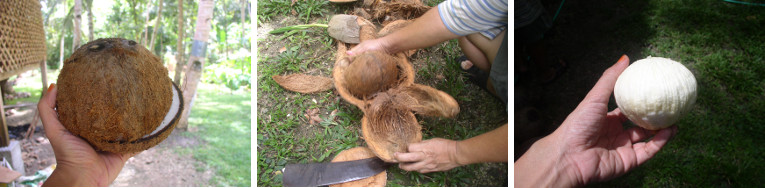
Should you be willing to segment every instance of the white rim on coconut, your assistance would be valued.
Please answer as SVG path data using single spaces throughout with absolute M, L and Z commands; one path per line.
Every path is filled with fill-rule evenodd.
M 176 117 L 179 112 L 181 102 L 181 98 L 174 85 L 175 84 L 170 84 L 171 89 L 173 93 L 171 108 L 170 107 L 169 111 L 164 118 L 160 126 L 159 126 L 153 131 L 149 134 L 143 136 L 142 138 L 146 138 L 155 134 L 159 132 L 172 123 L 174 118 Z

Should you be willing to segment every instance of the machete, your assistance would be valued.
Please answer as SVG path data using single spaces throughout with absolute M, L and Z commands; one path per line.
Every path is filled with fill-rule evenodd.
M 298 164 L 289 164 L 282 169 L 283 177 L 283 185 L 286 187 L 310 187 L 323 186 L 357 180 L 373 176 L 383 171 L 391 165 L 376 157 L 364 159 L 351 161 L 324 163 Z

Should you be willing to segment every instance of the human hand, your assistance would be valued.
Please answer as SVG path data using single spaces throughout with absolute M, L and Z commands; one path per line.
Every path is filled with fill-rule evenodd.
M 624 130 L 622 124 L 629 119 L 617 108 L 608 113 L 608 102 L 618 77 L 628 65 L 629 59 L 624 55 L 617 63 L 608 69 L 584 99 L 555 132 L 534 144 L 530 150 L 516 162 L 516 187 L 523 187 L 542 184 L 562 186 L 579 186 L 594 182 L 608 180 L 622 175 L 644 163 L 655 155 L 678 131 L 677 126 L 673 126 L 654 133 L 648 131 L 640 127 L 634 127 Z M 652 136 L 654 137 L 646 142 L 639 142 Z M 526 174 L 527 170 L 532 172 Z
M 72 134 L 61 124 L 55 111 L 57 90 L 55 84 L 51 84 L 46 95 L 42 97 L 38 105 L 39 113 L 47 136 L 54 151 L 57 165 L 55 170 L 44 184 L 44 186 L 108 186 L 114 181 L 128 159 L 139 153 L 123 154 L 119 154 L 107 152 L 98 152 L 93 149 L 91 145 L 81 138 Z
M 462 165 L 457 160 L 457 155 L 456 151 L 457 147 L 457 141 L 439 138 L 435 138 L 433 139 L 427 140 L 417 143 L 413 143 L 408 146 L 408 153 L 394 153 L 394 158 L 400 162 L 399 167 L 404 170 L 409 171 L 417 171 L 421 173 L 425 173 L 448 170 Z
M 389 50 L 389 45 L 384 38 L 379 38 L 377 39 L 367 40 L 360 43 L 346 52 L 346 54 L 352 57 L 367 51 L 375 51 L 377 50 L 385 52 L 390 54 L 395 52 L 390 49 Z

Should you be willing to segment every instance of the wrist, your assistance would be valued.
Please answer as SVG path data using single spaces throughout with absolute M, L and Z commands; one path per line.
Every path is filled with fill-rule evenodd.
M 72 168 L 63 164 L 59 164 L 44 183 L 44 186 L 63 187 L 81 187 L 104 186 L 109 186 L 107 185 L 99 185 L 95 179 L 80 171 L 76 168 Z
M 555 146 L 563 145 L 555 137 L 554 133 L 541 139 L 532 145 L 530 149 L 514 163 L 514 171 L 515 187 L 576 187 L 577 185 L 574 177 L 569 172 L 574 169 L 571 162 L 565 158 L 564 151 Z

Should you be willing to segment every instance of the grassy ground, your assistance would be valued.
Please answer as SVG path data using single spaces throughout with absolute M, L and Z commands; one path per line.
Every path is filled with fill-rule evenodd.
M 204 168 L 213 168 L 215 173 L 209 184 L 215 186 L 241 186 L 246 187 L 250 186 L 251 127 L 250 121 L 251 117 L 251 91 L 243 89 L 232 91 L 224 86 L 200 83 L 189 120 L 189 128 L 196 131 L 184 131 L 184 136 L 195 137 L 203 142 L 193 149 L 182 148 L 175 151 L 184 153 L 188 152 L 192 153 L 195 159 L 201 161 L 207 165 L 194 170 L 204 171 Z M 26 74 L 31 75 L 16 83 L 18 84 L 13 88 L 18 92 L 30 92 L 31 97 L 9 101 L 9 104 L 24 102 L 36 103 L 39 99 L 41 86 L 39 70 L 34 70 Z M 48 71 L 48 78 L 50 83 L 56 83 L 58 71 Z
M 549 118 L 560 123 L 592 86 L 605 68 L 614 63 L 621 54 L 628 54 L 633 61 L 648 56 L 667 57 L 683 63 L 694 73 L 698 83 L 698 98 L 694 110 L 678 122 L 680 132 L 654 158 L 635 170 L 619 178 L 593 185 L 599 187 L 755 187 L 765 185 L 765 174 L 761 169 L 765 168 L 764 126 L 765 102 L 765 45 L 765 9 L 761 7 L 738 5 L 716 0 L 661 0 L 618 2 L 597 0 L 593 1 L 567 1 L 559 17 L 545 42 L 552 56 L 568 61 L 569 69 L 557 83 L 539 88 L 542 102 L 538 105 L 541 111 L 550 113 Z M 548 1 L 548 10 L 556 10 L 559 1 Z M 611 104 L 610 109 L 616 108 L 616 104 Z
M 196 130 L 183 133 L 196 137 L 206 143 L 190 151 L 183 151 L 193 153 L 194 158 L 205 163 L 215 169 L 215 176 L 209 181 L 212 186 L 234 186 L 247 187 L 251 185 L 250 175 L 251 141 L 251 91 L 242 89 L 233 92 L 224 86 L 200 83 L 189 119 L 189 130 Z
M 323 29 L 311 29 L 289 35 L 271 35 L 266 33 L 270 30 L 290 25 L 314 23 L 327 23 L 331 15 L 350 12 L 354 6 L 360 6 L 360 2 L 342 5 L 330 4 L 323 0 L 312 0 L 296 1 L 294 6 L 290 6 L 291 1 L 283 0 L 277 0 L 266 2 L 258 2 L 258 30 L 257 99 L 258 103 L 257 116 L 257 186 L 282 186 L 280 170 L 287 164 L 302 163 L 329 162 L 340 151 L 354 147 L 365 145 L 360 133 L 360 120 L 363 114 L 358 108 L 346 102 L 333 90 L 312 94 L 303 94 L 287 91 L 282 88 L 272 80 L 270 76 L 297 73 L 329 77 L 335 60 L 335 44 Z M 423 127 L 423 140 L 438 137 L 459 140 L 469 138 L 496 128 L 507 122 L 507 113 L 503 104 L 475 86 L 469 83 L 453 60 L 461 55 L 455 40 L 419 51 L 411 60 L 417 73 L 415 82 L 431 86 L 450 94 L 459 102 L 461 111 L 455 119 L 418 117 L 419 122 Z M 503 186 L 507 181 L 507 163 L 485 163 L 456 168 L 450 171 L 425 174 L 403 171 L 394 166 L 387 170 L 387 186 Z M 304 115 L 308 109 L 318 109 L 322 122 L 311 126 Z M 310 15 L 305 11 L 297 11 L 293 14 L 291 10 L 309 10 L 314 10 Z M 337 110 L 335 116 L 330 115 Z M 438 2 L 427 2 L 433 4 Z
M 699 84 L 699 91 L 696 108 L 678 124 L 681 130 L 675 139 L 651 161 L 636 171 L 607 185 L 623 185 L 627 183 L 646 187 L 669 186 L 724 186 L 744 187 L 761 186 L 765 183 L 765 174 L 761 169 L 765 168 L 764 154 L 765 132 L 763 116 L 765 112 L 765 47 L 762 43 L 765 39 L 765 12 L 763 8 L 730 4 L 719 1 L 655 1 L 648 3 L 649 12 L 645 14 L 649 26 L 654 28 L 654 35 L 648 38 L 647 43 L 654 47 L 643 50 L 647 55 L 671 57 L 682 62 L 692 70 Z

